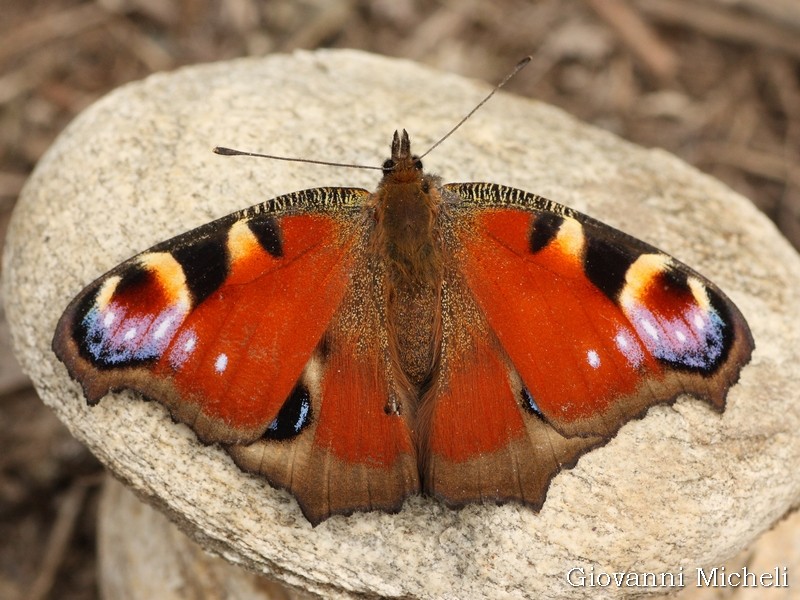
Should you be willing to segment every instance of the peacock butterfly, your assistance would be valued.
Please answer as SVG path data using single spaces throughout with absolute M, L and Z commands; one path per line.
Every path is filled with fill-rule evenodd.
M 397 511 L 409 495 L 425 492 L 453 508 L 480 501 L 518 501 L 540 509 L 552 478 L 589 450 L 607 442 L 624 423 L 687 392 L 722 410 L 728 393 L 755 346 L 744 316 L 719 288 L 687 266 L 651 246 L 576 211 L 532 193 L 491 183 L 443 183 L 424 171 L 405 131 L 396 133 L 376 192 L 346 187 L 309 189 L 280 196 L 191 230 L 131 258 L 90 284 L 70 303 L 57 326 L 52 348 L 93 405 L 110 391 L 129 388 L 166 405 L 175 420 L 189 425 L 203 443 L 223 445 L 239 467 L 293 493 L 307 519 L 315 525 L 332 515 L 374 510 Z

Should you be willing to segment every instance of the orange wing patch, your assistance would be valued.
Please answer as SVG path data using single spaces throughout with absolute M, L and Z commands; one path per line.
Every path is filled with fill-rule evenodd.
M 130 387 L 164 402 L 179 420 L 192 424 L 201 440 L 231 442 L 253 439 L 262 433 L 280 410 L 343 298 L 352 268 L 353 230 L 347 231 L 344 220 L 324 214 L 300 214 L 276 219 L 266 216 L 235 220 L 229 227 L 202 238 L 197 246 L 179 246 L 172 252 L 149 252 L 131 260 L 89 288 L 71 304 L 60 325 L 55 348 L 73 371 L 92 373 L 82 381 L 89 397 L 97 399 L 113 388 Z M 189 271 L 183 261 L 190 259 L 192 265 L 207 264 L 206 271 Z M 190 311 L 187 306 L 189 297 L 198 298 L 201 293 L 205 295 Z

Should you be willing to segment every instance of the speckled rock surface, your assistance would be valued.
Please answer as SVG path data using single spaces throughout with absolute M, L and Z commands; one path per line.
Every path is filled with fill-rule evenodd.
M 207 553 L 196 543 L 185 535 L 160 512 L 139 500 L 127 487 L 108 475 L 102 493 L 98 516 L 99 589 L 103 598 L 133 600 L 185 600 L 189 598 L 223 598 L 227 600 L 308 600 L 318 597 L 291 589 Z
M 643 150 L 580 123 L 551 107 L 501 94 L 426 160 L 426 168 L 450 181 L 493 181 L 541 193 L 632 233 L 688 263 L 721 286 L 748 318 L 758 347 L 721 417 L 691 397 L 650 411 L 644 419 L 627 424 L 609 444 L 582 457 L 575 468 L 556 476 L 540 514 L 519 506 L 472 506 L 452 512 L 433 500 L 413 497 L 396 516 L 376 513 L 334 518 L 312 529 L 291 497 L 238 470 L 221 449 L 201 446 L 187 427 L 173 424 L 164 409 L 128 393 L 112 394 L 90 409 L 49 348 L 56 321 L 71 298 L 90 281 L 135 252 L 216 217 L 285 192 L 321 185 L 376 185 L 376 172 L 219 157 L 209 150 L 218 144 L 273 153 L 381 165 L 394 128 L 407 128 L 417 151 L 427 148 L 482 97 L 487 87 L 409 63 L 352 52 L 317 52 L 200 66 L 156 76 L 117 90 L 78 117 L 47 154 L 26 187 L 13 219 L 4 259 L 4 288 L 16 351 L 42 397 L 78 437 L 142 497 L 150 499 L 207 548 L 249 568 L 326 597 L 379 596 L 413 598 L 593 598 L 645 594 L 648 590 L 574 587 L 565 581 L 569 569 L 660 571 L 718 563 L 734 555 L 800 500 L 800 321 L 800 258 L 748 201 L 664 152 Z

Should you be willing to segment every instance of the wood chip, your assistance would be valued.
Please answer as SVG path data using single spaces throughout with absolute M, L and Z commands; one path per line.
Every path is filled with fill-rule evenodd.
M 759 47 L 765 47 L 787 53 L 795 58 L 800 58 L 800 37 L 795 30 L 775 25 L 772 21 L 756 19 L 749 15 L 737 14 L 731 11 L 697 3 L 693 0 L 636 0 L 636 6 L 653 19 L 663 23 L 686 26 L 710 37 L 736 43 L 744 43 Z
M 662 82 L 667 83 L 671 82 L 676 76 L 679 64 L 678 58 L 671 48 L 662 42 L 654 30 L 623 0 L 588 0 L 589 4 L 601 18 L 607 22 L 652 75 Z
M 114 17 L 94 3 L 88 3 L 53 13 L 48 13 L 17 28 L 5 32 L 0 38 L 0 65 L 10 58 L 39 48 L 43 45 L 58 39 L 70 38 L 88 29 L 97 27 Z
M 87 492 L 87 483 L 78 481 L 66 493 L 60 504 L 57 517 L 48 539 L 40 570 L 27 596 L 28 600 L 42 600 L 48 597 L 53 586 L 58 568 L 62 562 Z

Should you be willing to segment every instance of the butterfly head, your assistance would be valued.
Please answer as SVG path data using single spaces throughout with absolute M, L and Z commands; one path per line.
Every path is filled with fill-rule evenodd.
M 391 149 L 391 157 L 384 162 L 382 166 L 384 178 L 395 183 L 409 183 L 422 178 L 423 170 L 423 166 L 419 156 L 411 154 L 410 145 L 410 140 L 407 132 L 404 129 L 401 133 L 395 130 L 392 142 Z

